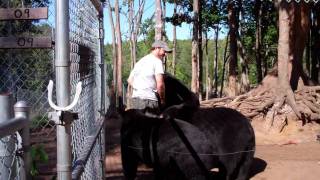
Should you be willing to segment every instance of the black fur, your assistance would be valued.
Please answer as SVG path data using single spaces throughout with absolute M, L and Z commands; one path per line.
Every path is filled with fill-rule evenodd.
M 180 105 L 182 104 L 193 109 L 197 109 L 200 105 L 199 100 L 195 94 L 191 92 L 188 88 L 177 79 L 171 75 L 167 73 L 164 75 L 165 89 L 165 101 L 166 103 L 165 108 L 171 107 L 173 105 Z
M 220 172 L 224 179 L 248 179 L 248 175 L 252 161 L 253 161 L 255 146 L 255 140 L 254 131 L 248 119 L 236 110 L 221 107 L 217 108 L 199 108 L 193 115 L 188 118 L 182 115 L 190 110 L 181 106 L 177 105 L 169 108 L 163 112 L 163 115 L 169 117 L 183 117 L 187 121 L 199 128 L 213 144 L 214 146 L 212 153 L 219 154 L 219 168 Z
M 190 152 L 173 127 L 169 120 L 173 118 L 185 135 L 195 151 L 198 155 L 208 171 L 212 168 L 219 168 L 219 179 L 242 180 L 248 179 L 248 174 L 253 158 L 255 146 L 255 141 L 254 132 L 248 119 L 238 112 L 228 108 L 213 108 L 207 109 L 199 108 L 199 102 L 195 95 L 176 79 L 168 75 L 165 76 L 166 90 L 166 108 L 162 114 L 163 118 L 148 116 L 138 110 L 130 110 L 122 113 L 123 122 L 121 130 L 121 140 L 122 160 L 125 177 L 129 179 L 135 179 L 138 162 L 142 162 L 154 168 L 155 175 L 156 179 L 206 179 L 205 174 L 197 164 L 194 157 L 191 156 Z
M 206 178 L 201 169 L 197 166 L 195 161 L 177 133 L 173 128 L 167 119 L 148 117 L 140 111 L 132 109 L 122 113 L 124 123 L 121 130 L 121 151 L 123 168 L 126 179 L 134 179 L 136 175 L 137 165 L 142 162 L 154 168 L 155 175 L 156 179 L 168 179 L 172 180 L 181 179 L 194 179 L 205 180 Z M 211 153 L 213 147 L 210 141 L 206 138 L 205 134 L 192 124 L 179 120 L 175 120 L 175 121 L 191 144 L 197 154 L 206 154 Z M 201 160 L 208 170 L 212 164 L 217 161 L 215 156 L 200 156 Z M 154 157 L 149 157 L 151 152 Z

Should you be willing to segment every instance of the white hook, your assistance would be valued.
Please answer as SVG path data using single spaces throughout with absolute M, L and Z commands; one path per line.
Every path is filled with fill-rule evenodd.
M 78 101 L 79 100 L 82 89 L 82 82 L 78 82 L 77 86 L 76 87 L 76 94 L 75 94 L 73 102 L 69 105 L 65 107 L 60 107 L 56 105 L 52 102 L 52 94 L 53 86 L 53 82 L 54 81 L 50 80 L 47 88 L 48 90 L 48 97 L 49 105 L 54 109 L 58 111 L 67 111 L 71 109 L 75 106 Z

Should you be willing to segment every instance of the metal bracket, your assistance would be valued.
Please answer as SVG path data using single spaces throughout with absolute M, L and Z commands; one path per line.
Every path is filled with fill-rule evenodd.
M 78 119 L 78 113 L 76 113 L 68 111 L 52 111 L 54 112 L 49 112 L 48 115 L 49 119 L 55 122 L 55 124 L 60 125 L 71 124 L 73 120 Z
M 58 111 L 67 111 L 73 108 L 77 103 L 80 97 L 80 96 L 82 89 L 82 82 L 78 82 L 77 86 L 76 87 L 76 92 L 74 98 L 74 99 L 70 105 L 64 107 L 60 107 L 56 105 L 52 102 L 52 94 L 53 86 L 53 82 L 54 81 L 50 80 L 47 88 L 48 90 L 48 101 L 50 106 L 54 109 Z

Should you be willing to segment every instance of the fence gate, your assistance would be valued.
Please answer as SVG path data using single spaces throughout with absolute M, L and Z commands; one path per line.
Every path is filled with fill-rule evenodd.
M 103 124 L 106 100 L 105 91 L 105 69 L 103 57 L 103 24 L 102 3 L 98 0 L 0 0 L 0 93 L 12 93 L 16 101 L 25 100 L 30 105 L 31 139 L 33 149 L 42 143 L 45 147 L 49 144 L 55 144 L 58 139 L 58 152 L 55 157 L 49 159 L 49 164 L 57 160 L 57 179 L 69 179 L 73 178 L 88 179 L 104 179 L 103 161 L 104 157 L 104 135 Z M 47 87 L 51 79 L 54 83 L 52 101 L 59 106 L 65 106 L 73 100 L 78 82 L 82 82 L 82 90 L 79 100 L 73 108 L 67 111 L 56 111 L 48 104 Z M 21 168 L 23 163 L 17 163 L 9 166 L 4 164 L 0 156 L 0 167 L 6 167 L 9 173 Z M 13 148 L 7 148 L 8 153 L 15 156 L 17 149 Z M 5 179 L 21 179 L 17 176 Z M 66 115 L 70 121 L 64 122 Z M 69 162 L 59 161 L 65 158 Z M 18 144 L 17 139 L 11 142 Z M 62 146 L 68 144 L 69 146 Z

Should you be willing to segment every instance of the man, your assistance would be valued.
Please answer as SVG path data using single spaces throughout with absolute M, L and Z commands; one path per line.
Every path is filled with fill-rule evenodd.
M 164 74 L 163 62 L 162 61 L 166 54 L 167 53 L 173 51 L 168 47 L 167 43 L 159 40 L 156 40 L 152 45 L 151 53 L 145 56 L 136 63 L 134 67 L 129 76 L 128 81 L 129 85 L 132 86 L 133 91 L 132 92 L 132 99 L 130 108 L 137 109 L 144 109 L 148 107 L 156 112 L 160 111 L 159 105 L 165 105 L 165 87 L 163 74 Z M 158 101 L 159 98 L 160 104 Z

